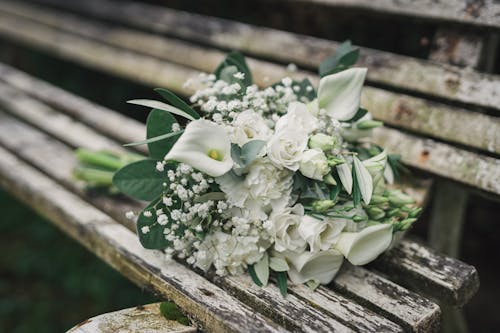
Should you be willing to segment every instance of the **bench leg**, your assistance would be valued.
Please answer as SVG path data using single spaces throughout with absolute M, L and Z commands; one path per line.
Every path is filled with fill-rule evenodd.
M 454 257 L 459 257 L 462 234 L 466 210 L 468 194 L 466 190 L 455 184 L 445 180 L 441 180 L 436 183 L 436 189 L 433 197 L 432 210 L 430 221 L 429 240 L 430 246 L 438 251 Z

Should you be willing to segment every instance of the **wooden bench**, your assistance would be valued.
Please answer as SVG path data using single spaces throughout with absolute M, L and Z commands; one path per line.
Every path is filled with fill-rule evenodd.
M 148 263 L 146 251 L 115 239 L 94 225 L 96 214 L 114 228 L 126 231 L 119 223 L 133 230 L 133 225 L 123 217 L 126 210 L 141 208 L 139 203 L 91 196 L 70 178 L 70 172 L 74 164 L 70 147 L 121 149 L 119 143 L 141 140 L 145 129 L 138 123 L 2 65 L 1 70 L 0 103 L 3 111 L 15 116 L 3 115 L 2 125 L 16 130 L 0 130 L 0 145 L 10 151 L 2 161 L 2 182 L 22 199 L 37 207 L 72 235 L 85 235 L 80 240 L 95 252 L 141 285 L 147 285 L 176 302 L 208 329 L 239 330 L 242 322 L 238 315 L 248 314 L 248 306 L 259 309 L 258 325 L 268 323 L 270 317 L 287 329 L 313 331 L 333 329 L 363 331 L 399 330 L 426 331 L 437 328 L 439 308 L 427 296 L 446 306 L 461 306 L 469 300 L 478 288 L 478 275 L 472 267 L 443 256 L 411 240 L 407 240 L 368 268 L 346 267 L 330 288 L 323 288 L 316 295 L 297 287 L 284 304 L 273 290 L 259 290 L 243 278 L 200 277 L 195 283 L 208 283 L 208 295 L 221 288 L 229 292 L 238 311 L 235 318 L 225 318 L 222 309 L 203 299 L 203 291 L 179 285 L 175 273 L 158 271 L 159 262 Z M 323 58 L 334 51 L 337 44 L 331 41 L 138 3 L 89 0 L 79 3 L 50 0 L 39 0 L 41 6 L 0 0 L 0 35 L 65 59 L 152 86 L 167 87 L 185 96 L 192 92 L 183 87 L 183 81 L 201 71 L 212 71 L 225 55 L 224 49 L 235 48 L 254 56 L 249 62 L 258 84 L 265 85 L 287 75 L 310 78 L 315 84 L 319 78 L 307 71 L 286 72 L 283 65 L 291 61 L 307 70 L 316 67 Z M 497 198 L 500 193 L 500 137 L 498 77 L 468 69 L 362 48 L 360 65 L 370 68 L 363 103 L 375 116 L 391 126 L 376 132 L 378 142 L 401 154 L 406 164 L 452 182 L 438 188 L 434 201 L 439 204 L 450 192 L 457 193 L 455 182 Z M 89 203 L 90 220 L 72 215 L 69 204 L 42 195 L 45 191 L 8 177 L 8 163 L 23 166 L 30 175 L 33 167 L 44 172 L 31 177 L 44 179 L 69 195 L 76 195 Z M 460 230 L 459 217 L 439 216 L 444 210 L 438 210 L 435 230 Z M 499 27 L 492 15 L 487 24 L 480 20 L 457 20 L 460 24 L 482 25 L 482 29 Z M 433 244 L 451 253 L 457 245 L 434 239 Z M 14 134 L 22 130 L 27 141 L 16 142 Z M 322 1 L 322 6 L 335 5 L 336 1 Z M 321 310 L 304 306 L 308 302 L 317 305 Z M 128 231 L 127 242 L 134 242 L 133 235 Z M 293 310 L 293 306 L 304 309 L 302 315 Z M 202 311 L 208 311 L 212 316 L 202 317 Z M 454 17 L 449 10 L 445 13 L 450 20 Z
M 391 332 L 407 331 L 424 332 L 435 331 L 439 328 L 440 310 L 436 303 L 423 294 L 429 295 L 455 305 L 466 303 L 478 288 L 478 275 L 474 268 L 455 259 L 444 257 L 412 240 L 405 240 L 397 247 L 369 268 L 346 266 L 330 287 L 320 287 L 315 293 L 303 286 L 293 286 L 286 300 L 281 297 L 277 288 L 273 286 L 263 289 L 255 286 L 247 276 L 229 277 L 201 276 L 179 263 L 165 260 L 160 252 L 142 249 L 136 236 L 134 222 L 125 218 L 125 211 L 141 209 L 143 203 L 87 192 L 82 184 L 73 180 L 72 171 L 76 164 L 72 149 L 78 147 L 122 151 L 122 143 L 136 140 L 143 135 L 144 125 L 32 77 L 2 63 L 0 67 L 0 183 L 18 198 L 34 208 L 105 261 L 136 283 L 174 301 L 207 331 L 281 331 L 286 330 L 310 332 L 349 331 Z

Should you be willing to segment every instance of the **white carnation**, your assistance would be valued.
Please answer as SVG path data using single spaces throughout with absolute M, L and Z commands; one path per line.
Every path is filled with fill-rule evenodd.
M 231 141 L 240 145 L 241 146 L 249 141 L 257 139 L 267 141 L 271 137 L 272 133 L 271 129 L 267 125 L 264 119 L 258 114 L 252 110 L 246 110 L 246 111 L 239 113 L 233 123 L 234 130 L 231 136 Z

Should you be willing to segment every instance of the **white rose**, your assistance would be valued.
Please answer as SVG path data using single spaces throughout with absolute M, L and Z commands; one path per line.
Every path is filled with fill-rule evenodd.
M 303 176 L 310 178 L 318 180 L 322 180 L 324 176 L 330 172 L 330 168 L 326 157 L 324 153 L 319 149 L 309 149 L 302 154 L 302 158 L 300 162 L 299 169 Z
M 309 245 L 311 252 L 316 252 L 322 250 L 327 250 L 331 248 L 346 225 L 345 221 L 329 220 L 319 220 L 310 216 L 304 215 L 298 228 L 298 232 L 300 235 Z
M 279 252 L 288 251 L 299 251 L 305 249 L 306 243 L 299 233 L 298 228 L 301 222 L 304 210 L 302 205 L 298 204 L 292 209 L 288 209 L 281 213 L 271 216 L 271 221 L 272 221 L 275 233 L 275 240 L 274 249 Z
M 270 138 L 272 134 L 272 130 L 268 127 L 264 119 L 258 114 L 252 110 L 247 110 L 238 114 L 238 115 L 234 120 L 232 124 L 233 128 L 233 132 L 231 136 L 231 141 L 240 145 L 241 146 L 249 141 L 254 140 L 262 140 L 266 141 Z
M 341 233 L 335 246 L 346 258 L 350 262 L 354 265 L 364 265 L 374 260 L 390 246 L 392 239 L 392 224 L 377 224 L 365 228 L 359 232 L 345 232 Z
M 331 249 L 333 250 L 321 251 L 315 253 L 311 252 L 296 253 L 290 252 L 285 254 L 286 259 L 290 264 L 290 268 L 288 272 L 291 281 L 296 284 L 301 284 L 312 280 L 322 284 L 327 284 L 331 282 L 341 267 L 343 260 L 343 256 L 339 251 Z
M 284 130 L 280 131 L 277 131 L 271 138 L 267 144 L 267 153 L 269 158 L 272 162 L 275 165 L 279 168 L 285 168 L 294 171 L 298 170 L 303 153 L 307 146 L 308 141 L 308 137 L 305 132 L 294 130 Z
M 318 128 L 318 119 L 310 112 L 308 108 L 305 104 L 297 102 L 293 102 L 289 104 L 287 113 L 283 116 L 276 122 L 275 129 L 276 131 L 287 130 L 297 131 L 298 130 L 305 131 L 306 133 L 310 133 Z

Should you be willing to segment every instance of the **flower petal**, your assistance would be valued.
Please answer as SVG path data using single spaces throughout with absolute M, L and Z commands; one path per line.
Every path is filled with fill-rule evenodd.
M 314 253 L 310 252 L 305 252 L 300 254 L 294 253 L 290 253 L 287 258 L 291 264 L 288 273 L 292 282 L 299 284 L 313 280 L 322 284 L 327 284 L 331 282 L 341 267 L 343 260 L 343 256 L 339 251 L 331 249 L 333 250 L 322 251 Z
M 367 227 L 361 231 L 356 233 L 352 232 L 345 232 L 341 233 L 335 248 L 341 252 L 346 258 L 350 262 L 354 265 L 363 265 L 370 262 L 376 258 L 390 246 L 392 239 L 392 224 L 378 224 Z
M 350 120 L 356 113 L 360 104 L 360 97 L 366 74 L 367 68 L 351 68 L 344 71 L 323 77 L 320 81 L 318 92 L 318 103 L 320 109 L 326 109 L 328 115 L 333 118 L 339 120 Z
M 217 177 L 222 175 L 229 171 L 232 167 L 233 163 L 230 153 L 230 141 L 224 129 L 218 125 L 212 122 L 203 119 L 199 119 L 191 122 L 186 126 L 185 131 L 165 157 L 165 160 L 172 160 L 185 163 L 213 177 Z M 208 155 L 214 151 L 218 157 L 216 160 Z

